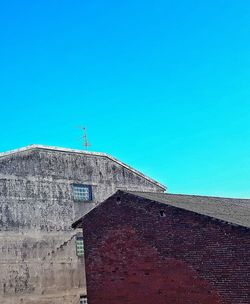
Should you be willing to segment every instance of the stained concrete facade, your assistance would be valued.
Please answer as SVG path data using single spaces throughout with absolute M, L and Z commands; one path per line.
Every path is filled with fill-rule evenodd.
M 18 150 L 0 154 L 0 247 L 1 255 L 0 262 L 1 266 L 0 279 L 0 303 L 10 304 L 19 303 L 28 304 L 35 303 L 40 304 L 79 303 L 79 295 L 85 293 L 85 279 L 83 270 L 84 264 L 84 258 L 76 256 L 75 243 L 75 237 L 78 232 L 71 229 L 72 222 L 79 218 L 119 189 L 140 191 L 161 192 L 165 190 L 164 186 L 112 157 L 106 154 L 34 145 Z M 72 189 L 73 183 L 91 185 L 93 196 L 92 202 L 79 202 L 74 200 Z

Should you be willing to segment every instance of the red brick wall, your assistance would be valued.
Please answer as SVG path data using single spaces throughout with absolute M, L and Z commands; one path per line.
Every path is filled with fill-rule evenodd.
M 113 196 L 89 214 L 84 221 L 84 235 L 88 298 L 89 304 L 189 304 L 250 304 L 250 235 L 247 229 L 236 227 L 196 214 L 125 194 L 120 193 L 119 196 L 121 200 L 117 202 L 118 195 Z M 165 211 L 166 217 L 159 216 L 161 209 Z

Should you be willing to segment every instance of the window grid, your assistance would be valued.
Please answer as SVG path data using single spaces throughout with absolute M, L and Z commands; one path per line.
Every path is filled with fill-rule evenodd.
M 83 256 L 84 254 L 84 249 L 83 238 L 77 238 L 76 241 L 76 252 L 77 256 Z
M 91 186 L 87 185 L 73 185 L 73 195 L 75 200 L 84 201 L 88 201 L 92 199 Z

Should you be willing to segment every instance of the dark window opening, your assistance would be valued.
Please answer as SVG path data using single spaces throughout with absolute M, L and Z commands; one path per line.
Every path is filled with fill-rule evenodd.
M 118 204 L 119 206 L 121 202 L 121 198 L 118 196 L 116 199 L 117 206 Z

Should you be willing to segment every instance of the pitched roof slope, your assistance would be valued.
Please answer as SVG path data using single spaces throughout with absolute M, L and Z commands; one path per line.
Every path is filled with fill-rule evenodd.
M 113 161 L 132 172 L 145 179 L 161 188 L 163 192 L 167 189 L 166 186 L 165 186 L 153 179 L 145 175 L 139 171 L 122 162 L 115 158 L 105 153 L 95 152 L 86 151 L 74 149 L 50 146 L 38 145 L 30 145 L 25 147 L 5 152 L 0 153 L 0 158 L 6 157 L 17 154 L 27 151 L 37 150 L 37 149 L 50 151 L 54 151 L 61 152 L 78 154 L 83 155 L 90 155 L 102 157 L 105 157 Z
M 126 191 L 127 193 L 131 194 L 151 200 L 169 205 L 175 207 L 194 212 L 199 214 L 204 215 L 224 221 L 229 223 L 238 225 L 250 228 L 250 199 L 223 198 L 221 197 L 198 196 L 192 195 L 172 194 L 164 193 L 138 192 Z

